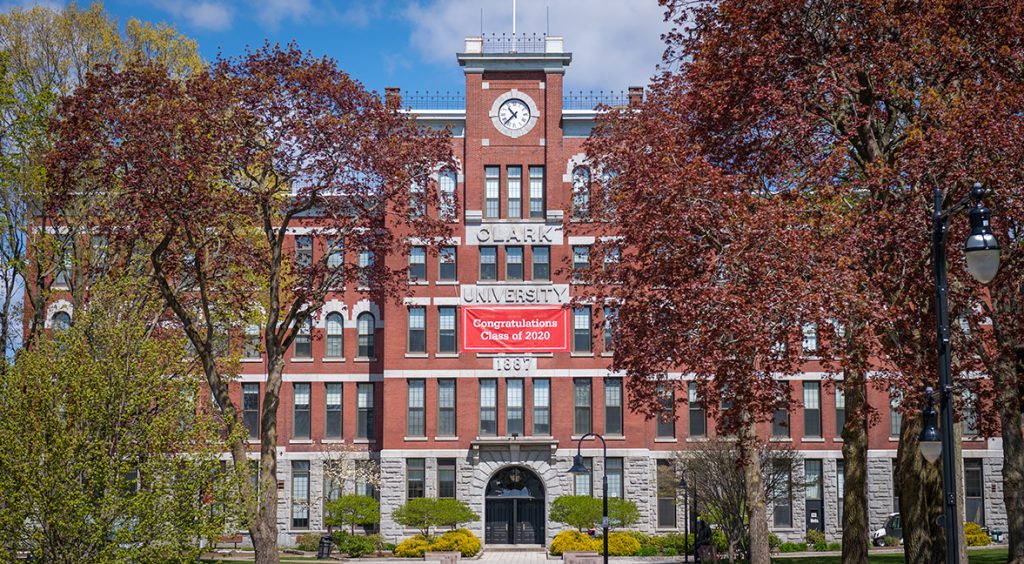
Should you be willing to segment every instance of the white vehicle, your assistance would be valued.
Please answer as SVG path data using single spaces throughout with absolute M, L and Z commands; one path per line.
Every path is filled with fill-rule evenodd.
M 883 546 L 885 537 L 890 536 L 898 539 L 902 545 L 902 533 L 900 513 L 890 513 L 883 527 L 871 533 L 871 537 L 872 543 L 876 546 Z

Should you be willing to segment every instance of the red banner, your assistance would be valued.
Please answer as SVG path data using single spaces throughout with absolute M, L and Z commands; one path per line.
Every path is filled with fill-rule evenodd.
M 507 306 L 509 307 L 462 307 L 463 334 L 462 350 L 484 352 L 568 352 L 570 328 L 569 322 L 568 309 L 561 306 L 533 307 Z

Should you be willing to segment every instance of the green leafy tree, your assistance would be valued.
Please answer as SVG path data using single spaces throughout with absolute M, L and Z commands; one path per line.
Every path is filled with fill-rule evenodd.
M 337 527 L 349 526 L 350 533 L 354 534 L 356 525 L 370 525 L 380 522 L 380 504 L 374 497 L 359 495 L 346 495 L 325 504 L 326 517 L 325 524 L 329 527 Z
M 552 521 L 563 523 L 580 530 L 590 529 L 596 526 L 601 522 L 603 515 L 602 499 L 590 496 L 560 496 L 553 501 L 550 509 L 549 516 Z M 636 523 L 640 520 L 640 514 L 635 502 L 621 498 L 608 498 L 608 512 L 611 525 L 618 527 L 627 527 Z
M 479 516 L 474 512 L 462 501 L 449 498 L 416 498 L 409 501 L 393 511 L 392 517 L 398 524 L 420 530 L 424 538 L 431 539 L 431 529 L 435 527 L 448 527 L 454 529 L 463 523 L 478 520 Z
M 3 510 L 0 514 L 0 560 L 13 561 L 17 551 L 26 550 L 34 560 L 49 562 L 102 562 L 196 560 L 203 541 L 219 536 L 229 515 L 226 508 L 236 505 L 225 497 L 231 477 L 221 471 L 216 457 L 222 446 L 218 429 L 200 394 L 202 381 L 187 359 L 182 338 L 170 338 L 157 321 L 157 311 L 143 300 L 123 297 L 137 294 L 124 282 L 114 289 L 91 288 L 93 307 L 78 313 L 70 329 L 42 334 L 33 349 L 21 352 L 13 366 L 0 375 L 0 445 L 0 488 Z

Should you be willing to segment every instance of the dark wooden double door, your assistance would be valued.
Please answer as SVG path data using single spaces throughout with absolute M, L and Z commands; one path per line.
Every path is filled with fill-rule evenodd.
M 485 519 L 485 543 L 490 544 L 536 544 L 543 545 L 545 541 L 545 508 L 543 499 L 517 498 L 509 498 L 490 498 L 486 500 Z

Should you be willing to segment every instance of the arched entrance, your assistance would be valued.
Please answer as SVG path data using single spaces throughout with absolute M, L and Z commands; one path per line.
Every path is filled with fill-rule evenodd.
M 545 541 L 545 512 L 544 485 L 538 476 L 530 470 L 519 466 L 511 466 L 502 469 L 493 475 L 485 490 L 485 542 L 489 544 L 536 544 L 543 545 Z

